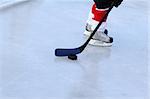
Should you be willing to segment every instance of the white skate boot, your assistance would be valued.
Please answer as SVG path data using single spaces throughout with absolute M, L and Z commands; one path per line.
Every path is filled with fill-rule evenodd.
M 103 32 L 98 30 L 90 41 L 89 44 L 92 45 L 96 46 L 107 47 L 112 46 L 113 40 L 113 38 L 108 36 L 108 32 L 106 28 Z M 85 36 L 89 37 L 93 31 L 91 27 L 93 27 L 87 23 L 86 25 L 86 29 L 84 33 Z

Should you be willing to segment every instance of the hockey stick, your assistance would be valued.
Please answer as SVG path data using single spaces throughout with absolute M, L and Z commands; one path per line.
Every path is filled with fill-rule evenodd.
M 107 12 L 99 23 L 89 37 L 85 43 L 79 47 L 70 49 L 59 48 L 55 50 L 55 55 L 58 56 L 63 56 L 61 57 L 66 56 L 76 56 L 76 54 L 79 54 L 85 49 L 89 42 L 95 34 L 98 29 L 101 25 L 102 23 L 107 17 L 109 13 L 112 9 L 114 5 L 116 0 L 113 2 L 112 3 L 110 8 L 109 8 Z

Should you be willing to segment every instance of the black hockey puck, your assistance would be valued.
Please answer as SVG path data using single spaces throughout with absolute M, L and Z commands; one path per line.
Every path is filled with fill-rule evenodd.
M 69 59 L 73 60 L 77 60 L 77 55 L 69 55 L 68 58 Z

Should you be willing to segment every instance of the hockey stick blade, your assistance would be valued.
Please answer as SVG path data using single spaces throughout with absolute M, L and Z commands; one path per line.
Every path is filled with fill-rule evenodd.
M 82 52 L 83 51 L 79 49 L 81 48 L 76 48 L 72 49 L 56 49 L 55 51 L 55 55 L 58 56 L 65 56 L 74 55 L 78 54 Z

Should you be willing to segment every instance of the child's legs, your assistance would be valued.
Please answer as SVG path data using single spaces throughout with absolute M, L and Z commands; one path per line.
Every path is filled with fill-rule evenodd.
M 95 6 L 97 5 L 95 3 L 92 7 L 91 12 L 90 10 L 89 16 L 87 22 L 89 24 L 92 26 L 91 28 L 93 31 L 99 22 L 100 21 L 102 20 L 106 13 L 108 9 L 109 8 L 103 9 L 99 9 Z M 105 30 L 106 26 L 106 23 L 107 17 L 103 22 L 98 31 L 104 32 L 103 31 Z

